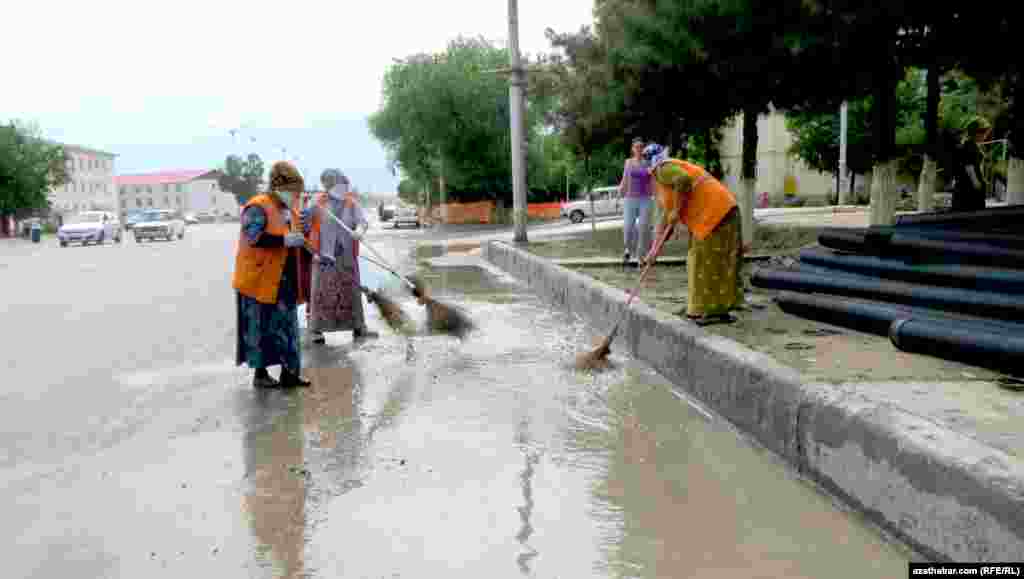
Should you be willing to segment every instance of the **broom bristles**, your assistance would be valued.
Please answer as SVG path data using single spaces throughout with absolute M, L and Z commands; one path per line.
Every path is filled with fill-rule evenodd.
M 378 292 L 370 291 L 366 291 L 368 300 L 372 302 L 377 308 L 381 316 L 392 329 L 399 332 L 406 330 L 411 326 L 411 320 L 400 306 L 394 301 Z
M 410 276 L 413 285 L 412 292 L 418 302 L 427 308 L 428 324 L 432 331 L 449 333 L 461 338 L 474 329 L 475 325 L 465 312 L 460 309 L 432 298 L 428 289 L 418 276 Z

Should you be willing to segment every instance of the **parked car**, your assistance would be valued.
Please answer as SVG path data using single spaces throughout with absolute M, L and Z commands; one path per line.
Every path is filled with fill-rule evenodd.
M 393 205 L 385 205 L 380 209 L 378 214 L 381 221 L 388 221 L 394 218 L 397 208 Z
M 609 216 L 623 213 L 623 199 L 616 186 L 596 188 L 581 199 L 561 204 L 561 217 L 567 217 L 572 223 L 579 223 L 591 216 L 592 211 L 595 216 Z M 593 195 L 593 205 L 589 197 Z
M 211 212 L 198 212 L 195 217 L 199 223 L 214 223 L 217 221 L 217 217 L 215 213 Z
M 187 225 L 191 225 L 198 224 L 199 220 L 196 214 L 192 213 L 186 213 L 183 218 L 186 224 Z
M 90 243 L 102 244 L 108 239 L 117 242 L 121 241 L 122 234 L 120 222 L 114 214 L 106 211 L 86 211 L 69 219 L 59 229 L 57 234 L 61 247 L 66 247 L 70 243 L 80 243 L 84 246 Z
M 415 206 L 405 205 L 400 205 L 394 213 L 393 222 L 393 228 L 398 228 L 400 224 L 407 223 L 412 224 L 419 228 L 421 225 L 419 214 L 417 209 Z
M 185 232 L 185 221 L 178 213 L 172 210 L 152 210 L 145 213 L 140 221 L 136 223 L 133 232 L 136 242 L 140 243 L 144 240 L 166 239 L 171 242 L 174 238 L 183 239 Z
M 147 210 L 132 210 L 128 211 L 124 224 L 124 229 L 130 231 Z

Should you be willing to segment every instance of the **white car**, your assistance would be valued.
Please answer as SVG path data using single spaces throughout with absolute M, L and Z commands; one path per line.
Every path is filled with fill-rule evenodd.
M 70 243 L 80 242 L 83 246 L 91 243 L 102 244 L 108 239 L 120 243 L 122 234 L 120 223 L 114 214 L 106 211 L 87 211 L 73 217 L 60 227 L 57 234 L 61 247 L 66 247 Z
M 406 223 L 414 225 L 418 228 L 421 227 L 420 217 L 416 207 L 407 205 L 401 205 L 396 210 L 392 219 L 393 224 L 393 228 L 398 228 L 400 224 Z
M 185 221 L 178 213 L 172 210 L 154 210 L 145 212 L 133 228 L 133 232 L 136 242 L 140 243 L 144 240 L 164 239 L 171 242 L 175 237 L 180 240 L 184 237 L 185 229 Z
M 598 217 L 623 214 L 623 199 L 616 186 L 596 188 L 582 199 L 561 204 L 561 217 L 567 217 L 572 223 L 579 223 L 593 214 Z M 593 204 L 588 198 L 593 195 Z

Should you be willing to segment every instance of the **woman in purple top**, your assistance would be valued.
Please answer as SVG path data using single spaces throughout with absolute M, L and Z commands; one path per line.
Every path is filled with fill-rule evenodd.
M 649 249 L 651 233 L 650 216 L 650 208 L 652 200 L 652 189 L 650 169 L 643 159 L 644 142 L 637 137 L 632 143 L 632 156 L 625 161 L 623 175 L 619 185 L 619 191 L 624 195 L 624 263 L 628 263 L 632 256 L 642 262 Z

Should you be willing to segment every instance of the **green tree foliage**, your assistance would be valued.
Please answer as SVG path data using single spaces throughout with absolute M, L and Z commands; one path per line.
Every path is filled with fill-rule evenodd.
M 415 205 L 420 203 L 421 189 L 415 182 L 409 179 L 404 179 L 399 182 L 398 189 L 398 197 L 402 202 Z
M 434 200 L 439 200 L 439 180 L 443 175 L 448 201 L 469 201 L 483 199 L 497 199 L 512 203 L 508 77 L 494 72 L 508 66 L 508 52 L 481 38 L 460 38 L 451 42 L 444 53 L 416 55 L 390 67 L 384 76 L 384 104 L 370 119 L 370 130 L 382 142 L 404 178 L 429 189 Z M 527 142 L 533 148 L 550 98 L 550 91 L 532 93 L 526 113 Z M 528 167 L 528 178 L 539 169 L 531 163 Z
M 48 208 L 47 196 L 50 190 L 68 183 L 68 158 L 62 146 L 44 141 L 36 127 L 10 122 L 0 126 L 0 218 Z
M 264 179 L 264 163 L 256 153 L 251 153 L 244 159 L 236 155 L 229 155 L 226 159 L 222 173 L 218 180 L 218 184 L 221 190 L 231 192 L 240 205 L 244 205 L 253 196 L 261 191 Z

